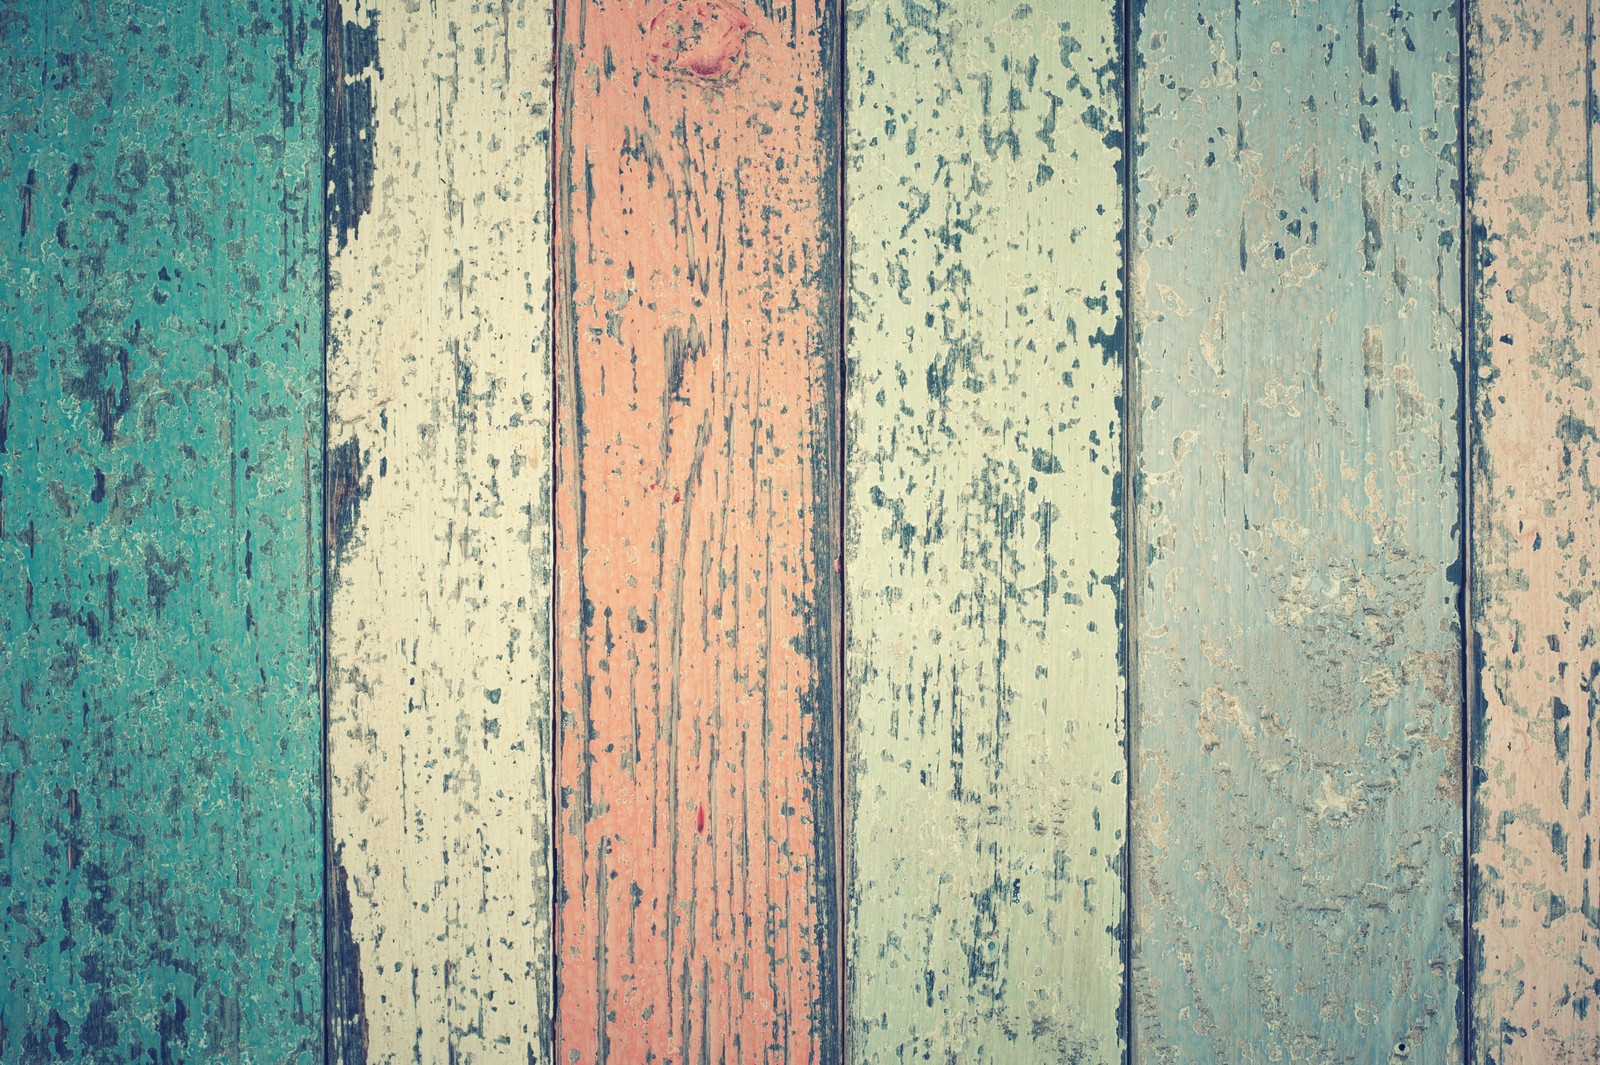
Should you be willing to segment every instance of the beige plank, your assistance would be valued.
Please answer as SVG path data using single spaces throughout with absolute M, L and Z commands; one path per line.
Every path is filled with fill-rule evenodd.
M 1592 0 L 1478 0 L 1470 8 L 1469 164 L 1472 176 L 1474 436 L 1472 595 L 1480 696 L 1474 708 L 1474 805 L 1475 1061 L 1500 1065 L 1575 1065 L 1600 1060 L 1600 1009 L 1595 974 L 1600 965 L 1600 881 L 1593 858 L 1600 827 L 1593 770 L 1600 670 L 1600 528 L 1594 513 L 1600 498 L 1600 406 L 1593 380 L 1600 367 L 1600 261 L 1594 176 L 1594 10 Z

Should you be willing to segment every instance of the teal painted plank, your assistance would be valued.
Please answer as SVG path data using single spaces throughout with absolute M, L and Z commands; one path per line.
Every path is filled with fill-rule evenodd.
M 850 302 L 847 385 L 847 783 L 850 858 L 848 1003 L 850 1060 L 1009 1064 L 1119 1062 L 1123 1051 L 1122 954 L 1126 805 L 1120 531 L 1123 219 L 1119 8 L 1103 0 L 1077 0 L 1036 7 L 998 0 L 961 0 L 925 8 L 895 0 L 851 0 L 847 51 L 847 247 Z
M 321 1059 L 321 857 L 317 632 L 320 612 L 321 9 L 307 0 L 261 5 L 203 0 L 34 2 L 0 4 L 0 83 L 7 104 L 0 181 L 5 284 L 0 289 L 0 700 L 0 928 L 4 967 L 0 1061 L 9 1062 L 309 1062 Z
M 1447 1062 L 1460 1060 L 1458 975 L 1462 965 L 1461 648 L 1457 598 L 1461 311 L 1457 11 L 1442 0 L 1357 3 L 1235 3 L 1231 0 L 1148 0 L 1136 29 L 1134 244 L 1135 579 L 1132 724 L 1135 864 L 1134 1047 L 1138 1062 Z

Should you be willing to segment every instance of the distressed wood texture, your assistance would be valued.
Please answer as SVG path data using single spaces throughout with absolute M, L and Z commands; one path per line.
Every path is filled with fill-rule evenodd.
M 564 1063 L 825 1062 L 838 1060 L 833 684 L 838 626 L 837 444 L 839 291 L 834 26 L 824 5 L 742 6 L 730 0 L 566 0 L 559 17 L 556 164 L 557 320 L 558 1059 Z
M 849 314 L 847 523 L 850 1055 L 855 1062 L 1119 1062 L 1126 795 L 1120 630 L 1121 539 L 1119 534 L 1122 198 L 1118 10 L 1102 0 L 1074 0 L 1045 9 L 981 0 L 924 8 L 889 0 L 851 0 L 846 68 Z
M 1148 0 L 1137 28 L 1136 179 L 1133 204 L 1137 442 L 1134 633 L 1135 1049 L 1141 1062 L 1451 1062 L 1461 1057 L 1462 851 L 1459 535 L 1461 278 L 1457 11 L 1443 0 L 1282 4 Z
M 1593 768 L 1600 680 L 1600 530 L 1594 514 L 1600 499 L 1600 405 L 1593 388 L 1600 361 L 1600 232 L 1596 225 L 1594 4 L 1586 2 L 1478 0 L 1470 7 L 1469 164 L 1472 176 L 1474 432 L 1473 600 L 1479 692 L 1474 709 L 1474 1010 L 1477 1061 L 1497 1065 L 1600 1062 L 1600 934 L 1600 887 L 1593 856 L 1600 833 Z
M 6 102 L 0 183 L 5 281 L 0 286 L 0 926 L 0 1060 L 11 1062 L 315 1062 L 321 1053 L 321 831 L 318 678 L 320 451 L 320 6 L 291 0 L 264 9 L 199 0 L 0 3 L 0 92 Z
M 345 0 L 330 7 L 329 156 L 329 552 L 328 700 L 330 961 L 329 998 L 332 1058 L 350 1062 L 548 1063 L 552 1004 L 550 839 L 552 715 L 550 627 L 551 359 L 549 157 L 554 12 L 548 0 Z

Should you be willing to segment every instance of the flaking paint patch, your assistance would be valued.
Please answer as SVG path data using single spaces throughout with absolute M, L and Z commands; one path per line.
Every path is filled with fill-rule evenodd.
M 1121 162 L 1119 13 L 1113 5 L 1075 2 L 1044 7 L 971 1 L 932 8 L 865 0 L 848 5 L 847 106 L 848 271 L 847 724 L 850 878 L 849 1053 L 852 1062 L 1120 1062 L 1125 813 L 1120 601 L 1122 548 L 1115 509 L 1121 468 Z
M 1575 1065 L 1600 1059 L 1600 876 L 1594 865 L 1600 830 L 1593 765 L 1600 706 L 1600 576 L 1600 535 L 1593 516 L 1600 503 L 1600 406 L 1594 391 L 1600 356 L 1595 310 L 1600 294 L 1600 244 L 1593 219 L 1594 11 L 1592 3 L 1476 1 L 1468 7 L 1472 41 L 1469 105 L 1472 186 L 1474 435 L 1473 596 L 1479 697 L 1474 712 L 1474 936 L 1476 1061 L 1485 1065 Z
M 336 565 L 359 526 L 361 503 L 372 491 L 371 479 L 363 476 L 361 443 L 357 437 L 352 436 L 329 448 L 325 461 L 325 492 L 327 521 L 324 539 L 330 562 Z
M 376 82 L 382 77 L 377 20 L 380 4 L 324 0 L 326 24 L 328 28 L 324 84 L 328 154 L 327 225 L 337 250 L 342 250 L 358 232 L 360 220 L 372 209 L 377 119 L 375 113 Z
M 329 123 L 329 411 L 328 816 L 338 893 L 331 901 L 330 1051 L 338 1062 L 550 1062 L 550 599 L 549 148 L 552 9 L 542 0 L 444 0 L 428 6 L 399 0 L 334 4 L 344 50 L 343 110 L 334 106 Z
M 348 875 L 335 854 L 327 872 L 328 925 L 327 936 L 325 1020 L 328 1037 L 326 1045 L 332 1061 L 338 1065 L 364 1065 L 368 1060 L 369 1041 L 366 998 L 364 993 L 360 946 L 353 934 L 353 914 Z

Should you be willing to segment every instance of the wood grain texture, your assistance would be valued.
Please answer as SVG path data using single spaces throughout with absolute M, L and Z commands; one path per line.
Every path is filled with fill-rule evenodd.
M 1474 491 L 1472 577 L 1479 694 L 1474 711 L 1474 914 L 1476 1061 L 1498 1065 L 1573 1065 L 1600 1060 L 1600 934 L 1600 883 L 1593 856 L 1600 831 L 1593 766 L 1599 699 L 1600 535 L 1594 516 L 1600 497 L 1600 404 L 1593 389 L 1600 362 L 1600 231 L 1596 225 L 1594 4 L 1476 0 L 1469 9 L 1471 36 L 1468 130 L 1473 246 Z
M 1039 7 L 974 0 L 928 8 L 882 0 L 854 0 L 849 7 L 846 109 L 849 309 L 847 457 L 847 724 L 850 879 L 849 1052 L 854 1062 L 1120 1062 L 1125 815 L 1119 534 L 1122 200 L 1118 9 L 1098 0 Z
M 5 280 L 0 286 L 0 799 L 0 1062 L 312 1062 L 321 1059 L 321 853 L 317 676 L 320 582 L 315 515 L 320 510 L 320 8 L 302 0 L 258 8 L 199 0 L 65 2 L 0 3 L 0 93 L 6 102 L 0 184 Z
M 552 1002 L 550 824 L 551 369 L 549 160 L 553 11 L 545 0 L 345 0 L 330 7 L 329 150 L 329 512 L 328 743 L 330 852 L 330 1029 L 333 1060 L 357 1062 L 548 1063 Z
M 1457 10 L 1442 1 L 1268 4 L 1148 0 L 1136 30 L 1134 239 L 1137 583 L 1133 706 L 1135 885 L 1135 1051 L 1140 1062 L 1452 1062 L 1461 1057 L 1462 851 L 1459 535 L 1461 276 Z
M 817 1062 L 838 1061 L 834 751 L 837 608 L 838 253 L 834 34 L 825 6 L 742 6 L 730 0 L 567 0 L 558 29 L 557 162 L 557 296 L 558 1060 L 575 1063 Z

